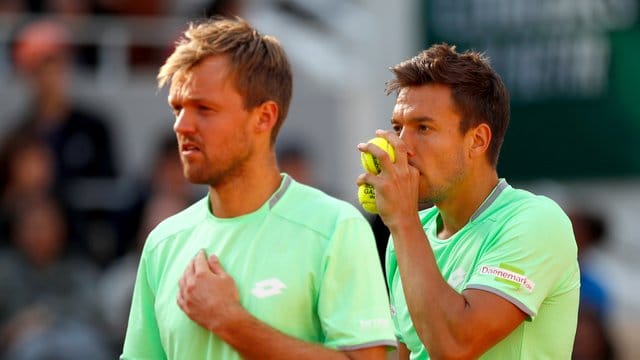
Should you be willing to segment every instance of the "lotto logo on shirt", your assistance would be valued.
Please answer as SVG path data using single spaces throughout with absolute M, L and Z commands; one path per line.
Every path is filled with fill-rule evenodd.
M 257 282 L 251 292 L 253 295 L 260 299 L 280 294 L 282 290 L 286 288 L 286 285 L 276 278 L 269 279 Z
M 483 265 L 480 269 L 480 274 L 494 276 L 496 281 L 499 281 L 513 286 L 517 289 L 524 287 L 528 292 L 532 292 L 535 286 L 535 283 L 526 277 L 523 270 L 508 264 L 503 263 L 496 267 L 487 265 Z

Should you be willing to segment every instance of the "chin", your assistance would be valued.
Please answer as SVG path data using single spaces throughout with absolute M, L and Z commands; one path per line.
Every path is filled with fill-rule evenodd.
M 209 183 L 208 178 L 201 172 L 197 171 L 193 171 L 193 169 L 184 168 L 184 175 L 187 180 L 191 183 L 200 185 Z

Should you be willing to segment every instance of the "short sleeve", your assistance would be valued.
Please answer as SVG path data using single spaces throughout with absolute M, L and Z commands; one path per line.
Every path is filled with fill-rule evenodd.
M 392 346 L 396 345 L 390 313 L 389 303 L 379 258 L 372 230 L 364 218 L 352 218 L 339 222 L 324 257 L 322 277 L 318 302 L 318 312 L 325 337 L 325 346 L 341 350 L 349 350 L 383 345 Z
M 401 328 L 396 310 L 397 310 L 393 295 L 394 295 L 393 290 L 396 284 L 394 282 L 398 268 L 396 255 L 392 238 L 391 239 L 391 235 L 387 244 L 385 258 L 386 280 L 388 288 L 390 292 L 390 300 L 391 314 L 394 327 L 394 332 L 396 337 L 399 342 L 404 342 L 401 331 L 399 329 Z
M 167 358 L 162 346 L 154 308 L 155 296 L 149 281 L 148 270 L 148 260 L 143 251 L 137 274 L 133 295 L 129 318 L 121 360 L 163 359 Z
M 481 253 L 470 275 L 466 288 L 485 290 L 505 298 L 517 306 L 531 318 L 534 318 L 544 299 L 553 293 L 559 293 L 570 288 L 569 279 L 574 279 L 577 271 L 577 249 L 570 221 L 564 213 L 555 203 L 548 199 L 543 202 L 537 202 L 519 211 L 500 228 L 485 248 L 481 249 Z

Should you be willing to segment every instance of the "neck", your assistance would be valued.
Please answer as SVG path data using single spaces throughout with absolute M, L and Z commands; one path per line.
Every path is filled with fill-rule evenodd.
M 438 229 L 438 237 L 441 239 L 446 239 L 453 235 L 468 223 L 470 218 L 481 205 L 497 185 L 499 180 L 496 171 L 493 170 L 483 176 L 472 176 L 458 186 L 456 188 L 449 197 L 440 203 L 436 204 L 439 210 L 442 223 L 442 228 Z
M 219 184 L 209 187 L 210 201 L 210 205 L 213 213 L 216 217 L 223 218 L 228 218 L 240 216 L 255 211 L 265 203 L 279 187 L 282 179 L 275 160 L 275 155 L 269 155 L 270 159 L 267 161 L 262 160 L 261 165 L 251 165 L 244 167 L 247 169 L 240 175 L 235 175 Z

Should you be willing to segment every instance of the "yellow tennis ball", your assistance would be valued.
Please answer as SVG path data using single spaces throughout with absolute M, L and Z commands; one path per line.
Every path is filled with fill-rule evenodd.
M 361 184 L 358 189 L 358 199 L 364 210 L 370 213 L 374 214 L 378 213 L 375 195 L 375 189 L 372 185 L 368 184 Z
M 368 172 L 375 175 L 379 174 L 381 171 L 381 167 L 379 161 L 376 157 L 369 153 L 365 152 L 361 152 L 361 162 L 364 169 Z M 395 162 L 395 152 L 393 146 L 384 138 L 380 137 L 376 137 L 368 141 L 368 142 L 376 145 L 386 152 L 389 156 L 392 162 Z

